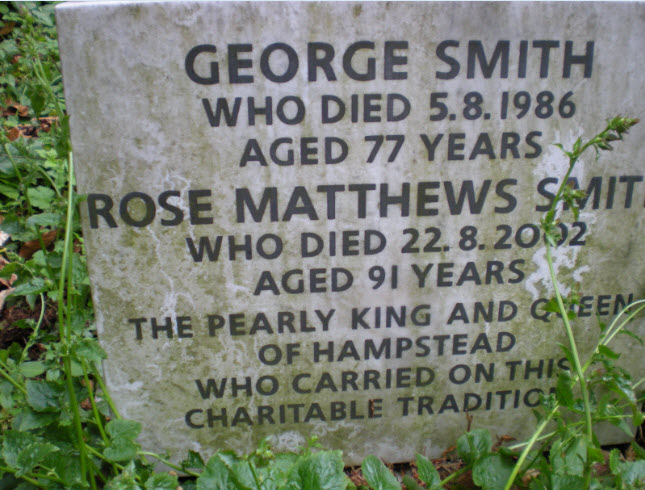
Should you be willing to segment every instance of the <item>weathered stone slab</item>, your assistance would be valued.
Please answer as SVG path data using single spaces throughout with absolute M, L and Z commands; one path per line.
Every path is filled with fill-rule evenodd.
M 608 117 L 621 113 L 641 118 L 645 113 L 645 4 L 559 3 L 217 3 L 84 4 L 59 6 L 60 41 L 79 190 L 89 196 L 82 209 L 100 342 L 109 354 L 105 375 L 121 414 L 144 423 L 143 445 L 169 449 L 179 459 L 189 448 L 207 453 L 224 447 L 246 452 L 269 434 L 279 449 L 294 449 L 315 433 L 327 447 L 342 448 L 350 462 L 372 452 L 392 462 L 410 459 L 417 450 L 433 457 L 451 445 L 468 424 L 522 439 L 530 433 L 539 394 L 553 388 L 563 356 L 556 344 L 567 341 L 558 320 L 541 309 L 551 292 L 539 224 L 567 164 L 554 142 L 570 146 L 579 135 L 598 132 Z M 587 153 L 573 177 L 590 195 L 577 221 L 562 228 L 566 237 L 555 258 L 560 273 L 582 284 L 583 306 L 576 328 L 583 350 L 589 351 L 597 331 L 595 315 L 607 322 L 626 302 L 645 293 L 643 222 L 644 195 L 643 124 L 610 154 Z M 623 361 L 635 374 L 644 370 L 641 347 L 622 342 Z

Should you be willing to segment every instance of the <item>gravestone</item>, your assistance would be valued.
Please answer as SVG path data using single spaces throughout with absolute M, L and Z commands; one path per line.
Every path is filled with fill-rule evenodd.
M 409 460 L 416 451 L 436 457 L 468 428 L 488 428 L 497 436 L 527 437 L 533 425 L 532 408 L 555 386 L 559 369 L 567 364 L 557 343 L 567 343 L 560 321 L 543 307 L 552 294 L 540 223 L 568 163 L 554 142 L 570 147 L 578 136 L 600 132 L 606 118 L 620 113 L 641 118 L 645 113 L 645 4 L 563 3 L 234 3 L 212 3 L 87 3 L 57 7 L 63 69 L 79 192 L 88 195 L 81 208 L 99 339 L 109 356 L 103 368 L 112 396 L 123 417 L 143 422 L 142 445 L 167 449 L 180 459 L 189 448 L 207 454 L 223 447 L 246 453 L 268 435 L 278 449 L 294 449 L 316 434 L 325 446 L 342 449 L 350 463 L 372 452 L 389 461 Z M 577 220 L 567 214 L 554 262 L 562 276 L 581 283 L 581 304 L 575 329 L 584 353 L 594 345 L 598 319 L 607 322 L 625 305 L 645 292 L 643 144 L 645 133 L 642 123 L 611 153 L 586 153 L 573 175 L 573 185 L 589 193 Z M 635 373 L 644 371 L 642 349 L 632 342 L 618 341 L 622 362 Z M 606 433 L 607 442 L 622 436 Z

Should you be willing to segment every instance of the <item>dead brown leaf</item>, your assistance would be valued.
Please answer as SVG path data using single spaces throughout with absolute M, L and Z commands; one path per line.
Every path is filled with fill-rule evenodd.
M 15 140 L 20 136 L 20 131 L 16 126 L 8 131 L 7 132 L 7 136 L 10 141 L 14 141 Z
M 6 36 L 6 35 L 11 33 L 13 30 L 16 24 L 15 22 L 6 22 L 0 29 L 0 36 Z
M 23 244 L 19 251 L 19 255 L 26 260 L 30 259 L 36 251 L 40 250 L 41 246 L 40 241 L 36 239 L 37 240 L 32 240 Z M 53 230 L 43 234 L 42 238 L 45 248 L 49 247 L 54 241 L 57 235 L 57 230 Z

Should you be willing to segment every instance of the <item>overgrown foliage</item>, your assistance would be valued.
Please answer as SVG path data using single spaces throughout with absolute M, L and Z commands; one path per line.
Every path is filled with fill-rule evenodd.
M 585 142 L 579 139 L 570 151 L 563 150 L 569 160 L 569 168 L 541 226 L 547 239 L 546 252 L 555 292 L 546 309 L 560 315 L 570 344 L 562 347 L 572 369 L 560 373 L 555 394 L 543 398 L 535 432 L 528 442 L 511 447 L 498 447 L 487 430 L 470 430 L 456 440 L 456 451 L 464 465 L 443 479 L 431 461 L 417 454 L 413 472 L 401 481 L 377 458 L 369 455 L 362 463 L 362 476 L 353 482 L 345 475 L 341 452 L 322 449 L 314 439 L 297 453 L 274 453 L 266 440 L 253 453 L 241 457 L 229 451 L 219 451 L 206 462 L 192 451 L 182 463 L 173 466 L 168 455 L 142 451 L 136 440 L 142 425 L 121 418 L 104 385 L 99 367 L 105 355 L 93 335 L 93 315 L 77 210 L 81 198 L 74 193 L 73 164 L 60 71 L 52 4 L 17 3 L 0 5 L 0 83 L 2 87 L 2 128 L 0 132 L 0 229 L 12 238 L 0 252 L 0 281 L 11 294 L 4 307 L 34 310 L 33 316 L 1 327 L 22 330 L 22 340 L 0 350 L 0 488 L 46 488 L 175 489 L 180 485 L 187 489 L 341 489 L 345 488 L 408 489 L 449 487 L 469 473 L 475 486 L 486 489 L 637 488 L 645 483 L 645 450 L 632 443 L 633 459 L 627 462 L 616 449 L 606 459 L 593 432 L 594 424 L 605 420 L 628 432 L 643 422 L 642 402 L 636 391 L 642 380 L 635 381 L 614 362 L 619 356 L 608 345 L 645 306 L 643 299 L 622 312 L 609 326 L 600 324 L 595 351 L 582 363 L 571 325 L 576 318 L 571 307 L 580 301 L 574 285 L 568 283 L 569 296 L 563 297 L 551 254 L 559 240 L 559 223 L 568 213 L 577 218 L 577 200 L 585 196 L 567 185 L 569 175 L 583 152 L 592 148 L 598 153 L 611 149 L 637 120 L 621 117 L 612 118 L 602 132 Z M 57 311 L 57 331 L 45 327 L 47 312 Z M 597 471 L 599 462 L 609 467 L 605 475 Z M 155 470 L 158 461 L 173 471 Z

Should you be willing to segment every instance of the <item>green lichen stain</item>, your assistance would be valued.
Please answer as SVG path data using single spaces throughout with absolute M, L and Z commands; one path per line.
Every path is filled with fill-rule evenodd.
M 354 17 L 358 17 L 361 15 L 363 8 L 364 7 L 360 4 L 358 4 L 354 6 L 352 10 L 353 10 L 353 15 Z

